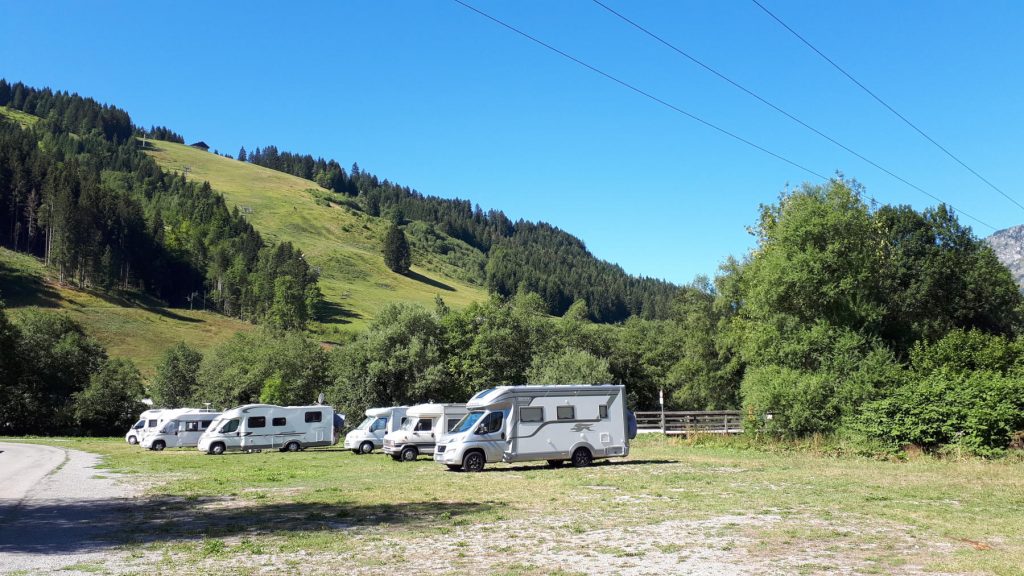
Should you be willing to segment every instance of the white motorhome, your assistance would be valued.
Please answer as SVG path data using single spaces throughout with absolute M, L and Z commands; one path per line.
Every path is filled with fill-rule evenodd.
M 630 418 L 625 403 L 625 391 L 623 385 L 567 385 L 527 386 L 504 386 L 481 391 L 467 403 L 468 414 L 450 434 L 435 448 L 434 459 L 452 469 L 479 472 L 487 462 L 515 462 L 547 460 L 550 465 L 557 466 L 568 460 L 576 467 L 589 466 L 594 459 L 627 456 L 629 452 Z
M 220 413 L 209 409 L 195 409 L 186 408 L 174 410 L 165 410 L 160 417 L 162 423 L 157 431 L 148 434 L 139 442 L 142 447 L 157 451 L 167 448 L 184 447 L 196 447 L 202 435 L 216 418 L 220 416 Z
M 158 429 L 161 414 L 167 410 L 160 409 L 150 409 L 141 413 L 138 420 L 129 430 L 125 436 L 126 442 L 131 445 L 136 445 L 141 442 L 145 435 Z
M 383 452 L 391 456 L 394 460 L 413 461 L 421 454 L 433 455 L 436 443 L 454 428 L 467 413 L 466 404 L 444 404 L 431 403 L 413 406 L 407 410 L 404 424 L 397 430 L 383 436 Z
M 229 451 L 248 451 L 270 449 L 295 452 L 309 447 L 328 446 L 336 444 L 344 424 L 344 415 L 336 413 L 332 407 L 323 405 L 285 407 L 265 404 L 252 404 L 242 406 L 226 411 L 219 416 L 200 437 L 197 447 L 200 451 L 217 455 Z
M 375 448 L 380 449 L 383 445 L 383 437 L 387 434 L 399 429 L 404 422 L 408 407 L 404 406 L 382 408 L 372 408 L 365 411 L 366 418 L 354 429 L 347 434 L 344 441 L 344 448 L 349 449 L 358 454 L 370 454 Z

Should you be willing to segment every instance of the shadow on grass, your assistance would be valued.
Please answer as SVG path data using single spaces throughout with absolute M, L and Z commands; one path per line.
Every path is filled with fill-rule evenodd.
M 0 263 L 0 300 L 4 301 L 7 307 L 37 306 L 44 308 L 58 308 L 62 299 L 60 293 L 44 282 L 40 277 L 18 270 L 7 267 Z
M 73 502 L 55 501 L 17 505 L 0 503 L 0 553 L 65 554 L 106 550 L 134 542 L 166 542 L 211 537 L 254 536 L 286 532 L 315 532 L 377 526 L 419 526 L 450 525 L 456 517 L 492 510 L 492 504 L 467 502 L 417 502 L 390 504 L 255 503 L 251 500 L 230 498 L 203 498 L 193 499 L 164 497 L 138 500 L 106 499 Z
M 317 304 L 314 316 L 317 321 L 326 324 L 349 324 L 353 320 L 362 318 L 361 315 L 346 308 L 337 303 L 323 300 Z
M 668 460 L 660 459 L 656 460 L 649 459 L 645 460 L 595 460 L 591 467 L 610 467 L 635 465 L 639 466 L 672 464 L 678 464 L 679 460 Z M 495 473 L 510 472 L 518 472 L 538 470 L 546 470 L 555 471 L 564 468 L 572 468 L 571 463 L 566 462 L 561 466 L 550 466 L 545 463 L 541 463 L 533 465 L 514 465 L 509 467 L 495 468 L 485 468 L 482 472 L 491 472 Z
M 439 281 L 418 273 L 411 270 L 404 275 L 409 278 L 428 285 L 442 290 L 454 292 L 456 290 L 451 286 Z

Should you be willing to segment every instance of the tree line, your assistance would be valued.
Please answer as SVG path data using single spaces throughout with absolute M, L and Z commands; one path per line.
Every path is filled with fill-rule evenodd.
M 287 242 L 268 247 L 252 226 L 205 183 L 188 182 L 183 175 L 165 172 L 139 148 L 129 117 L 123 111 L 66 93 L 34 89 L 0 80 L 0 104 L 44 116 L 31 129 L 0 118 L 0 245 L 42 258 L 57 274 L 59 280 L 85 287 L 146 291 L 173 306 L 203 307 L 254 322 L 266 321 L 285 328 L 303 327 L 313 314 L 320 297 L 315 274 L 298 250 Z M 167 129 L 153 128 L 152 133 L 174 137 Z

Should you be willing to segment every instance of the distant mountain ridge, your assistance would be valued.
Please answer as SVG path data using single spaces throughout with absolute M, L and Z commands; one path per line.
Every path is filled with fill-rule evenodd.
M 1019 286 L 1024 290 L 1024 225 L 1019 225 L 997 231 L 985 239 L 986 243 L 993 248 L 999 260 L 1010 269 L 1014 279 Z

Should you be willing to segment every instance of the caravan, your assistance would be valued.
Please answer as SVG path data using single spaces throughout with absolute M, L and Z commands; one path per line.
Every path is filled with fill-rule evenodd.
M 353 430 L 346 435 L 344 442 L 344 448 L 359 454 L 370 454 L 374 449 L 383 447 L 383 437 L 387 434 L 396 430 L 405 422 L 406 406 L 398 407 L 372 408 L 365 411 L 366 418 Z
M 251 404 L 231 409 L 220 415 L 201 436 L 197 448 L 209 454 L 221 454 L 227 451 L 250 451 L 275 448 L 284 451 L 294 452 L 309 447 L 336 445 L 344 423 L 344 415 L 336 413 L 332 407 L 321 405 L 284 407 L 264 404 Z
M 150 409 L 141 413 L 138 420 L 129 430 L 125 436 L 126 442 L 131 445 L 136 445 L 140 443 L 147 434 L 158 429 L 161 414 L 167 411 L 162 409 Z
M 532 386 L 499 386 L 478 393 L 467 404 L 468 414 L 435 450 L 434 459 L 452 469 L 480 472 L 487 462 L 519 462 L 546 459 L 550 465 L 557 466 L 569 460 L 576 467 L 589 466 L 594 459 L 627 456 L 632 435 L 631 416 L 625 406 L 625 391 L 623 385 L 584 385 Z
M 142 447 L 157 451 L 167 448 L 182 447 L 195 447 L 203 433 L 210 425 L 213 420 L 220 416 L 220 413 L 209 409 L 198 409 L 184 408 L 175 410 L 164 410 L 159 419 L 162 423 L 157 431 L 148 434 L 139 442 Z
M 385 435 L 383 439 L 383 451 L 395 460 L 409 461 L 414 460 L 421 454 L 433 455 L 436 443 L 456 425 L 467 413 L 466 404 L 437 404 L 431 403 L 414 406 L 408 409 L 405 420 L 400 429 Z

